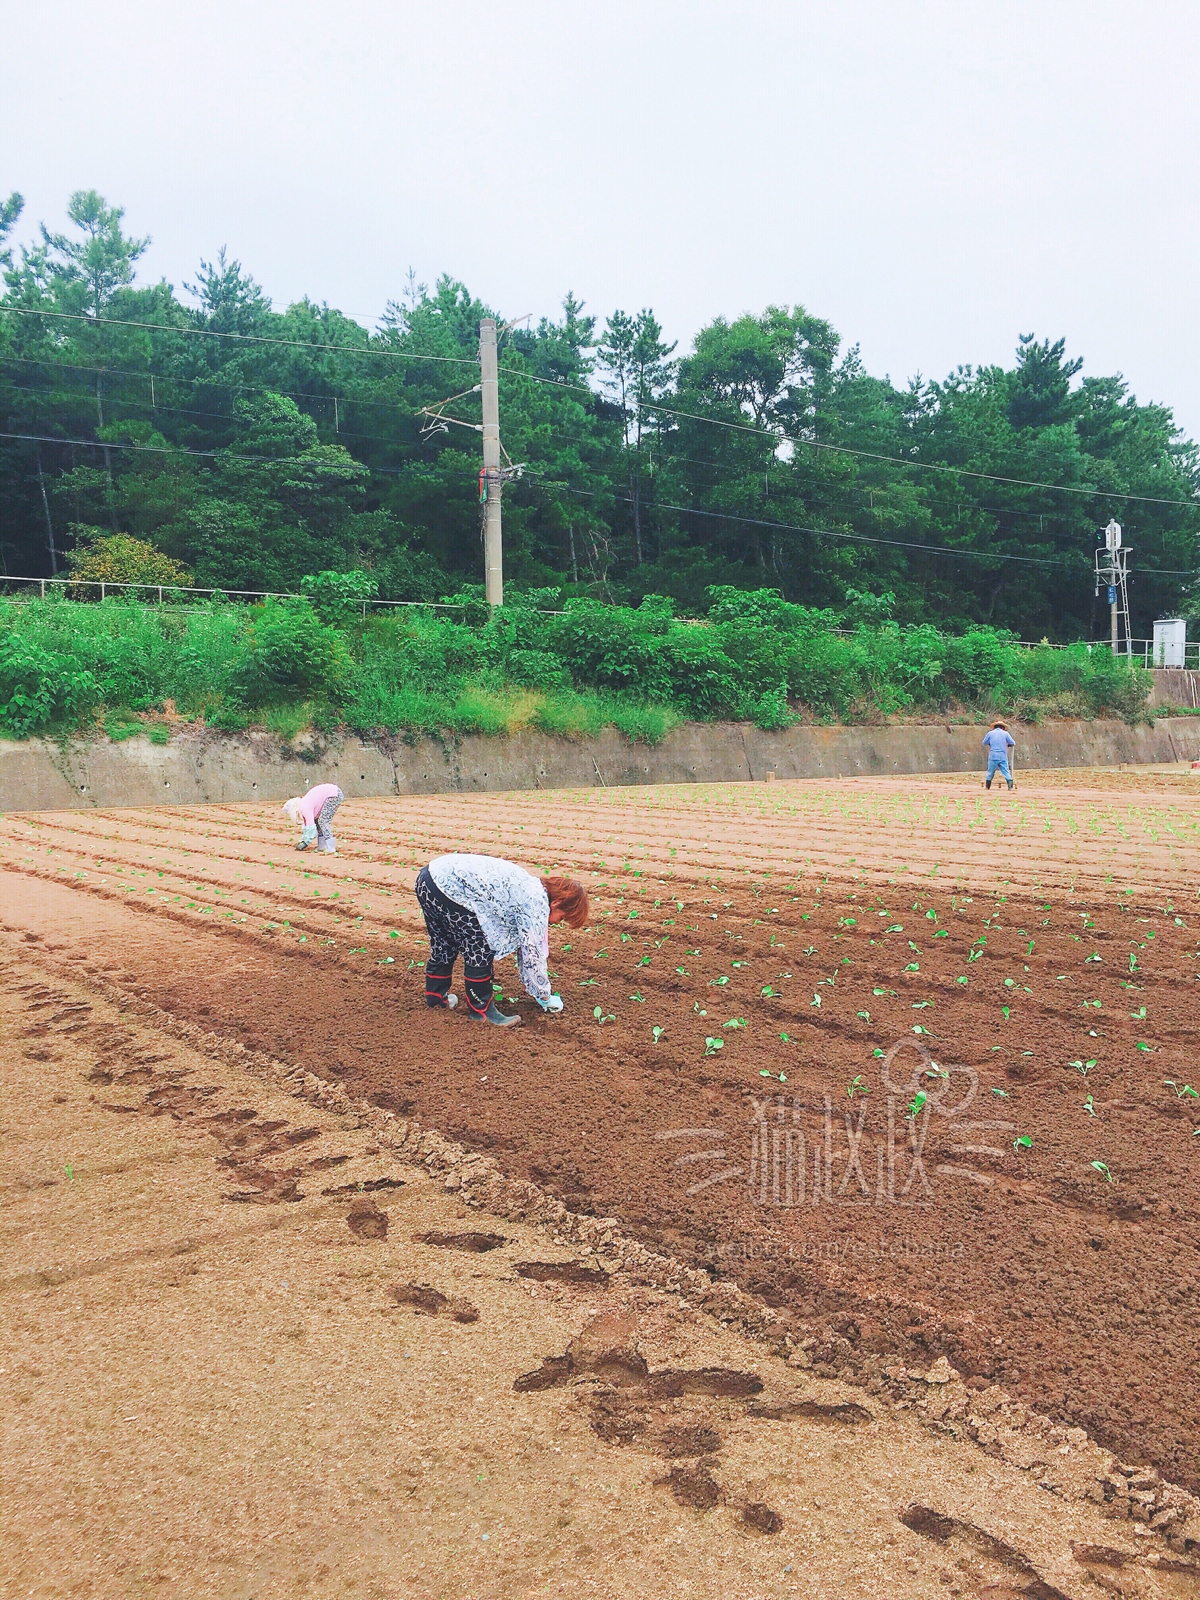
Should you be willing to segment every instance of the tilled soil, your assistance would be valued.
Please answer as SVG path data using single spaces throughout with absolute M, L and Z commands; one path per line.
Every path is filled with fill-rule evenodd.
M 1200 1107 L 1196 1079 L 1200 801 L 1189 795 L 1103 794 L 1073 785 L 987 794 L 867 782 L 348 802 L 338 815 L 339 858 L 298 857 L 274 815 L 252 807 L 5 818 L 0 836 L 2 922 L 188 1019 L 304 1065 L 401 1116 L 410 1113 L 552 1190 L 574 1209 L 615 1216 L 639 1237 L 760 1293 L 810 1335 L 817 1369 L 836 1370 L 878 1350 L 921 1366 L 940 1353 L 981 1383 L 992 1381 L 1196 1490 L 1200 1486 L 1199 1387 L 1194 1358 L 1200 1279 Z M 579 873 L 593 897 L 587 930 L 554 930 L 551 966 L 568 1008 L 555 1019 L 518 997 L 526 1027 L 502 1033 L 424 1007 L 417 971 L 425 952 L 410 884 L 422 859 L 458 847 Z M 497 977 L 516 996 L 514 967 L 502 962 Z
M 625 1248 L 594 1250 L 575 1218 L 563 1230 L 469 1208 L 443 1174 L 405 1160 L 384 1117 L 313 1104 L 286 1065 L 251 1056 L 97 982 L 64 978 L 58 957 L 0 934 L 0 1194 L 0 1375 L 0 1496 L 5 1512 L 0 1597 L 243 1600 L 423 1600 L 446 1595 L 541 1600 L 581 1591 L 598 1600 L 837 1595 L 923 1600 L 942 1595 L 1085 1600 L 1096 1581 L 1129 1600 L 1180 1600 L 1196 1591 L 1195 1557 L 1108 1517 L 1095 1495 L 1112 1458 L 1065 1430 L 1032 1427 L 982 1394 L 971 1402 L 1004 1429 L 1002 1459 L 970 1441 L 961 1384 L 929 1374 L 917 1402 L 923 1410 L 798 1370 L 747 1330 L 724 1326 L 672 1286 L 673 1263 L 632 1265 Z M 289 1172 L 295 1185 L 260 1184 L 257 1207 L 243 1205 L 247 1168 Z M 470 1231 L 485 1218 L 504 1232 Z

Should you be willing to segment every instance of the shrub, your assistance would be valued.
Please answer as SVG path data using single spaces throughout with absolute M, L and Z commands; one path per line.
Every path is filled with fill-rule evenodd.
M 76 536 L 76 546 L 67 556 L 67 567 L 73 578 L 90 583 L 125 583 L 180 588 L 192 586 L 194 580 L 191 571 L 184 564 L 169 558 L 151 544 L 123 533 L 106 534 L 97 529 L 74 524 L 71 530 Z
M 319 618 L 330 625 L 343 625 L 360 613 L 363 603 L 374 598 L 378 591 L 378 582 L 371 574 L 361 570 L 342 572 L 327 570 L 301 578 L 300 591 L 309 598 Z
M 350 668 L 350 657 L 340 633 L 320 620 L 308 602 L 270 600 L 256 607 L 229 684 L 233 697 L 244 706 L 264 706 L 297 696 L 303 697 L 316 693 L 331 695 L 339 692 Z
M 0 727 L 21 738 L 54 722 L 72 717 L 96 703 L 99 697 L 97 686 L 91 673 L 72 668 L 51 653 L 9 633 L 0 637 Z

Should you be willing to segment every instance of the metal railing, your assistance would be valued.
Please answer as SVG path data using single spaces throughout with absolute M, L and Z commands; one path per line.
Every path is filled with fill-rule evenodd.
M 304 599 L 309 597 L 293 592 L 222 588 L 202 588 L 184 585 L 134 583 L 82 578 L 38 578 L 0 575 L 0 589 L 10 585 L 25 585 L 27 590 L 36 589 L 41 598 L 56 591 L 82 599 L 89 598 L 92 591 L 99 590 L 101 600 L 105 600 L 110 592 L 134 591 L 152 596 L 161 604 L 177 604 L 204 597 L 233 601 L 253 602 L 263 598 Z M 467 610 L 468 602 L 401 601 L 367 599 L 354 601 L 365 617 L 369 610 L 417 609 L 428 610 Z M 1159 668 L 1166 663 L 1155 659 L 1154 639 L 1134 639 L 1116 652 L 1148 668 Z M 1200 641 L 1185 643 L 1183 667 L 1189 670 L 1200 670 Z M 1067 650 L 1071 645 L 1051 642 L 1019 640 L 1012 642 L 1024 649 L 1050 648 Z M 1108 638 L 1086 642 L 1089 650 L 1111 650 L 1111 642 Z M 854 629 L 833 629 L 835 633 L 853 637 Z M 0 592 L 0 601 L 10 601 L 19 597 Z M 678 619 L 705 625 L 709 619 Z M 545 615 L 563 615 L 561 611 L 546 611 Z
M 1156 654 L 1154 639 L 1132 639 L 1130 643 L 1130 655 L 1144 667 L 1159 669 L 1165 667 L 1190 670 L 1200 670 L 1200 642 L 1189 642 L 1184 645 L 1184 658 L 1182 663 L 1173 660 L 1169 663 L 1162 659 L 1163 648 L 1160 644 L 1158 654 Z
M 203 597 L 252 602 L 262 598 L 303 599 L 308 597 L 298 593 L 227 588 L 202 588 L 186 585 L 129 583 L 91 578 L 32 578 L 0 575 L 0 585 L 19 584 L 37 588 L 41 598 L 56 591 L 74 598 L 89 598 L 91 591 L 99 590 L 101 600 L 107 599 L 109 592 L 134 591 L 156 597 L 158 602 L 176 604 Z M 368 608 L 467 609 L 467 602 L 395 601 L 372 599 L 356 600 L 351 603 L 362 607 L 364 617 Z M 14 600 L 17 596 L 0 594 L 0 600 Z

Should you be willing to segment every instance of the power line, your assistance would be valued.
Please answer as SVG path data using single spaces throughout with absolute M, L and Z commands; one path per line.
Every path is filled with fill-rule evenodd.
M 777 445 L 784 444 L 912 469 L 952 475 L 973 480 L 1130 503 L 1179 506 L 1198 511 L 1200 501 L 1129 493 L 1100 488 L 1057 484 L 981 472 L 948 464 L 921 461 L 816 440 L 793 437 L 747 423 L 738 423 L 670 408 L 653 401 L 646 408 L 658 414 L 770 439 Z M 0 310 L 14 314 L 84 322 L 91 326 L 114 326 L 192 336 L 212 337 L 305 350 L 321 350 L 350 355 L 382 356 L 406 361 L 478 366 L 471 358 L 452 358 L 381 349 L 291 340 L 192 327 L 182 327 L 50 311 L 0 304 Z M 499 370 L 557 390 L 580 393 L 595 401 L 605 398 L 598 391 L 503 365 Z M 203 382 L 197 379 L 171 379 L 167 381 Z M 87 369 L 117 372 L 123 369 Z
M 477 361 L 466 358 L 452 358 L 385 349 L 339 345 L 231 332 L 197 327 L 180 327 L 113 318 L 95 318 L 84 314 L 49 311 L 28 307 L 19 307 L 0 303 L 0 312 L 29 316 L 83 322 L 93 327 L 121 327 L 144 331 L 159 331 L 176 335 L 218 338 L 305 350 L 323 350 L 345 355 L 382 356 L 406 361 L 477 366 Z
M 399 399 L 369 399 L 344 393 L 309 391 L 289 391 L 278 386 L 238 383 L 220 376 L 202 377 L 184 376 L 149 370 L 98 366 L 6 354 L 0 356 L 0 363 L 30 365 L 57 371 L 88 374 L 169 385 L 225 390 L 231 393 L 260 394 L 273 394 L 299 401 L 328 404 L 336 398 L 349 405 L 404 409 L 405 403 Z
M 1132 494 L 1102 489 L 1048 483 L 979 472 L 947 464 L 926 462 L 778 433 L 773 430 L 673 409 L 651 401 L 645 409 L 658 414 L 772 439 L 778 445 L 785 444 L 897 465 L 905 468 L 952 474 L 972 479 L 1022 487 L 1130 502 L 1181 506 L 1200 510 L 1200 501 Z M 590 395 L 595 399 L 604 398 L 595 391 L 578 385 L 562 383 L 504 365 L 502 371 L 559 389 L 569 389 Z
M 188 418 L 204 418 L 232 426 L 249 420 L 228 412 L 206 411 L 169 405 L 161 401 L 127 399 L 121 396 L 108 394 L 104 397 L 108 408 L 130 410 Z M 12 383 L 10 387 L 20 393 L 49 394 L 51 398 L 75 401 L 94 401 L 95 395 L 89 391 L 52 390 L 49 385 L 29 385 Z M 402 448 L 398 441 L 356 432 L 338 425 L 334 430 L 334 441 L 353 439 L 365 443 L 372 443 L 386 449 Z M 320 397 L 326 407 L 332 407 L 335 397 Z M 316 419 L 306 412 L 301 414 L 316 425 Z M 112 441 L 96 440 L 96 445 L 103 446 Z M 356 401 L 343 401 L 348 405 L 356 405 Z
M 688 515 L 722 520 L 779 531 L 798 533 L 840 541 L 904 548 L 921 552 L 970 557 L 999 563 L 1012 562 L 1039 567 L 1074 568 L 1078 562 L 1019 556 L 1001 552 L 987 552 L 964 547 L 951 547 L 858 534 L 752 518 L 735 513 L 714 511 L 656 501 L 657 508 Z M 548 480 L 531 473 L 533 480 L 564 489 L 577 497 L 605 498 L 597 492 L 578 489 L 558 480 Z M 1147 569 L 1147 576 L 1194 576 L 1194 569 L 1157 569 Z M 612 495 L 613 500 L 628 504 L 634 504 L 631 496 Z
M 170 455 L 282 465 L 304 460 L 307 452 L 289 456 L 268 456 L 243 454 L 220 448 L 206 450 L 177 446 L 159 446 L 108 440 L 89 440 L 8 432 L 0 432 L 0 438 L 15 441 L 64 445 L 96 450 L 115 449 L 163 455 Z M 350 456 L 351 464 L 365 471 L 376 471 L 390 475 L 400 475 L 406 468 L 372 468 Z

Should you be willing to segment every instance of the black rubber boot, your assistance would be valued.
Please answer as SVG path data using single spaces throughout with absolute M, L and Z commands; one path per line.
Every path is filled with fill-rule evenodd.
M 465 982 L 467 1002 L 466 1015 L 483 1020 L 501 1027 L 520 1025 L 521 1019 L 519 1015 L 506 1015 L 497 1008 L 494 998 L 492 973 L 485 976 L 467 976 Z
M 428 961 L 425 971 L 425 996 L 428 1006 L 432 1008 L 454 1008 L 457 1004 L 457 996 L 450 992 L 450 984 L 452 980 L 453 963 L 438 967 Z

